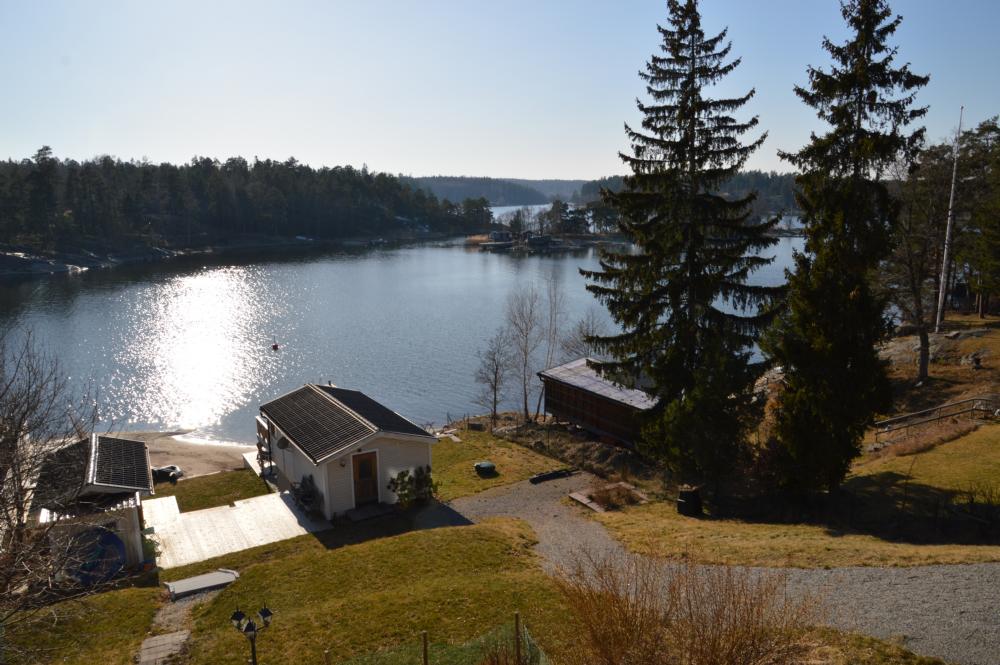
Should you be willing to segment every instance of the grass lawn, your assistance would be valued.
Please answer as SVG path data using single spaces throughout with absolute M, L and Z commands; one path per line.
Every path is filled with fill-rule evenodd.
M 236 605 L 247 611 L 265 601 L 275 614 L 273 627 L 258 639 L 259 658 L 272 665 L 322 662 L 323 649 L 330 649 L 334 663 L 376 651 L 417 644 L 421 630 L 429 630 L 431 640 L 438 645 L 460 645 L 510 620 L 515 609 L 521 611 L 525 621 L 545 649 L 559 654 L 573 638 L 553 583 L 542 572 L 531 549 L 533 535 L 525 524 L 512 520 L 499 520 L 473 526 L 420 531 L 328 551 L 317 542 L 307 545 L 308 536 L 296 539 L 300 547 L 288 547 L 278 556 L 268 555 L 258 564 L 245 559 L 236 563 L 242 577 L 210 602 L 196 609 L 191 663 L 235 663 L 246 650 L 245 640 L 233 630 L 228 620 Z
M 917 655 L 897 645 L 866 636 L 840 632 L 830 629 L 817 629 L 812 637 L 816 645 L 806 662 L 810 665 L 945 665 L 944 661 L 936 658 Z
M 985 425 L 969 434 L 916 455 L 880 457 L 864 461 L 856 466 L 854 472 L 855 476 L 870 476 L 882 473 L 893 473 L 908 477 L 911 482 L 954 491 L 968 490 L 970 486 L 987 484 L 1000 485 L 1000 424 Z
M 785 567 L 906 566 L 933 564 L 1000 561 L 1000 546 L 984 545 L 927 545 L 888 541 L 866 534 L 832 531 L 821 525 L 759 523 L 731 519 L 689 518 L 678 515 L 673 504 L 658 502 L 622 510 L 593 515 L 632 551 L 670 558 L 684 558 L 703 563 Z
M 469 430 L 459 430 L 456 434 L 461 440 L 460 444 L 444 437 L 432 447 L 432 465 L 434 478 L 438 484 L 438 496 L 443 502 L 462 496 L 470 495 L 492 487 L 522 481 L 537 473 L 563 467 L 563 463 L 537 453 L 527 448 L 494 436 L 488 432 L 480 432 Z M 477 475 L 473 469 L 474 463 L 486 460 L 493 461 L 498 471 L 497 476 L 484 478 Z
M 672 503 L 658 502 L 623 510 L 593 515 L 630 549 L 637 552 L 709 563 L 794 567 L 883 566 L 902 566 L 1000 561 L 1000 545 L 961 544 L 962 539 L 944 540 L 931 544 L 883 538 L 869 533 L 836 530 L 820 524 L 795 524 L 756 522 L 733 519 L 693 519 L 678 515 Z M 943 497 L 974 484 L 1000 484 L 1000 425 L 991 425 L 953 441 L 916 455 L 870 459 L 860 462 L 844 487 L 866 501 L 872 516 L 886 522 L 900 519 L 900 513 L 893 513 L 903 493 L 908 491 L 912 507 L 917 497 Z
M 130 665 L 152 624 L 154 614 L 160 603 L 161 589 L 147 587 L 114 590 L 77 601 L 61 603 L 54 607 L 56 613 L 43 611 L 34 616 L 31 621 L 11 627 L 5 636 L 13 646 L 12 653 L 19 648 L 41 649 L 22 659 L 11 653 L 7 662 L 12 664 L 55 665 Z
M 243 469 L 218 473 L 179 480 L 176 484 L 160 483 L 155 486 L 155 495 L 151 498 L 156 499 L 175 495 L 181 513 L 231 504 L 236 501 L 266 494 L 270 491 L 267 484 L 249 469 Z
M 555 664 L 564 663 L 579 639 L 578 628 L 550 578 L 543 573 L 532 547 L 534 535 L 525 523 L 505 518 L 471 526 L 418 531 L 337 548 L 338 540 L 351 540 L 349 536 L 328 533 L 302 537 L 233 554 L 198 565 L 205 569 L 223 565 L 240 570 L 240 579 L 211 600 L 195 607 L 188 665 L 243 663 L 247 655 L 246 639 L 235 633 L 228 619 L 237 605 L 251 613 L 265 601 L 274 612 L 273 625 L 258 638 L 258 658 L 269 665 L 323 663 L 323 649 L 330 649 L 333 663 L 408 665 L 418 662 L 421 629 L 430 632 L 432 662 L 438 665 L 468 665 L 475 662 L 469 643 L 500 627 L 509 625 L 514 610 L 520 610 L 525 625 Z M 129 589 L 106 593 L 87 601 L 87 613 L 56 628 L 36 624 L 34 634 L 20 630 L 15 639 L 31 639 L 57 648 L 41 665 L 105 663 L 127 665 L 148 631 L 158 602 L 157 589 Z M 896 646 L 864 637 L 819 628 L 808 636 L 814 648 L 807 662 L 817 665 L 887 665 L 891 663 L 930 665 L 941 661 L 919 658 Z M 196 573 L 199 568 L 169 570 L 171 577 Z
M 502 519 L 471 526 L 418 531 L 329 550 L 321 540 L 309 535 L 204 563 L 208 567 L 223 565 L 240 570 L 241 578 L 210 602 L 195 609 L 191 664 L 237 663 L 246 650 L 245 639 L 235 633 L 227 620 L 237 604 L 245 611 L 256 609 L 264 600 L 275 613 L 273 626 L 258 639 L 259 658 L 272 665 L 322 662 L 323 650 L 329 649 L 333 663 L 408 665 L 418 661 L 421 630 L 430 632 L 432 662 L 442 665 L 469 665 L 470 641 L 511 622 L 513 610 L 519 610 L 534 639 L 555 663 L 564 662 L 579 638 L 574 621 L 550 578 L 543 573 L 532 550 L 533 534 L 522 521 Z M 941 661 L 919 658 L 893 645 L 863 637 L 819 629 L 811 637 L 816 653 L 808 662 L 818 665 L 886 665 L 890 663 L 930 665 Z

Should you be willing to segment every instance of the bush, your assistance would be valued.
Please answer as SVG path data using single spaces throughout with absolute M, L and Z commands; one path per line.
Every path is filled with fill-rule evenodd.
M 599 559 L 588 558 L 560 576 L 556 582 L 582 629 L 579 662 L 594 665 L 783 665 L 798 662 L 810 649 L 804 638 L 805 631 L 817 618 L 813 600 L 792 601 L 785 593 L 785 578 L 779 574 L 730 568 L 661 563 L 633 555 L 619 555 Z
M 404 509 L 419 503 L 425 503 L 431 499 L 437 487 L 431 475 L 431 466 L 424 467 L 418 466 L 414 472 L 407 470 L 400 471 L 395 477 L 391 479 L 387 487 L 391 491 L 396 494 L 398 502 Z

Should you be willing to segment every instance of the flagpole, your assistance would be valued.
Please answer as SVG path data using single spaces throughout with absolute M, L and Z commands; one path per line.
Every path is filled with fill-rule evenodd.
M 940 277 L 938 300 L 936 316 L 935 333 L 940 333 L 942 323 L 944 316 L 944 310 L 947 287 L 950 248 L 953 225 L 955 192 L 957 176 L 957 167 L 964 109 L 964 104 L 960 109 L 960 119 L 953 152 L 953 169 L 943 253 L 943 259 Z

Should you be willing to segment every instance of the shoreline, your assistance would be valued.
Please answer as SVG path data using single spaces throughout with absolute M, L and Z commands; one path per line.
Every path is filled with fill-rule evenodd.
M 184 439 L 194 430 L 169 430 L 167 431 L 125 431 L 112 433 L 112 435 L 145 442 L 149 453 L 150 463 L 153 468 L 173 464 L 179 466 L 184 473 L 183 477 L 188 478 L 244 468 L 243 454 L 256 450 L 255 444 L 243 444 L 236 442 L 214 442 L 203 439 Z
M 0 281 L 14 281 L 60 275 L 76 275 L 93 270 L 112 270 L 117 268 L 150 264 L 161 264 L 186 259 L 211 258 L 268 252 L 305 255 L 336 250 L 374 248 L 402 244 L 439 241 L 456 237 L 448 234 L 431 233 L 418 236 L 404 236 L 322 239 L 300 237 L 260 236 L 226 239 L 204 245 L 170 248 L 146 244 L 119 251 L 103 249 L 98 253 L 82 247 L 59 251 L 48 251 L 21 245 L 0 244 Z

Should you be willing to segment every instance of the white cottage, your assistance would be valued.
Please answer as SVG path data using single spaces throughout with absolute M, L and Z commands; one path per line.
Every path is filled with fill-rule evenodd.
M 311 476 L 319 495 L 323 514 L 328 519 L 360 506 L 376 503 L 395 503 L 397 498 L 388 488 L 390 480 L 403 470 L 415 471 L 416 467 L 429 467 L 431 463 L 431 445 L 436 442 L 435 437 L 405 418 L 360 392 L 327 385 L 308 384 L 259 407 L 257 423 L 259 441 L 271 454 L 272 462 L 289 482 L 301 484 L 306 476 Z

